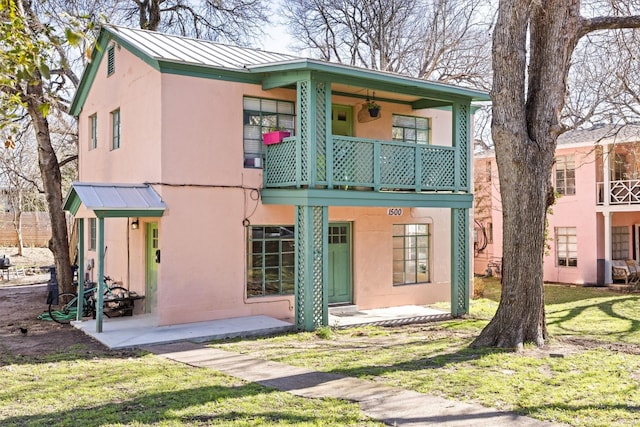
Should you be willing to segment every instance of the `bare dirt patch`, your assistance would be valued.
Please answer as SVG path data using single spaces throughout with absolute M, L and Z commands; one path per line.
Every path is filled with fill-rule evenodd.
M 89 356 L 113 353 L 104 346 L 70 325 L 61 325 L 51 321 L 38 320 L 37 316 L 47 311 L 47 290 L 46 283 L 49 278 L 49 273 L 28 275 L 10 280 L 0 280 L 0 366 L 7 363 L 14 363 L 19 358 L 45 357 L 73 349 L 77 355 L 85 354 Z M 16 248 L 0 248 L 0 256 L 5 255 L 10 256 L 12 266 L 46 266 L 54 263 L 50 251 L 45 248 L 25 248 L 25 257 L 16 256 Z

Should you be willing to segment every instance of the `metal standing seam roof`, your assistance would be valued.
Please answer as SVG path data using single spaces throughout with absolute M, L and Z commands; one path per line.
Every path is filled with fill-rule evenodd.
M 64 210 L 73 210 L 74 206 L 77 212 L 78 201 L 83 204 L 86 208 L 95 211 L 162 211 L 166 209 L 166 206 L 156 191 L 149 184 L 112 184 L 74 182 L 65 202 Z
M 271 52 L 255 49 L 222 44 L 204 40 L 149 31 L 109 25 L 105 28 L 123 40 L 135 46 L 152 58 L 158 60 L 171 61 L 237 70 L 241 70 L 249 66 L 262 65 L 301 59 L 292 55 Z
M 598 144 L 603 145 L 619 143 L 640 142 L 640 124 L 631 123 L 622 125 L 612 124 L 607 124 L 597 125 L 587 129 L 578 129 L 570 131 L 560 135 L 557 142 L 559 146 L 566 146 L 570 145 L 577 146 L 590 146 Z
M 590 128 L 584 129 L 576 129 L 563 133 L 558 137 L 556 149 L 560 149 L 572 147 L 592 147 L 598 145 L 605 145 L 631 143 L 640 143 L 640 124 L 634 123 L 620 125 L 611 124 L 601 125 L 596 125 Z M 476 142 L 474 156 L 478 158 L 486 158 L 495 156 L 495 146 L 485 146 Z
M 118 39 L 131 45 L 155 61 L 247 72 L 272 73 L 289 71 L 304 67 L 314 67 L 324 72 L 362 73 L 355 78 L 386 79 L 398 79 L 404 83 L 427 85 L 432 89 L 448 92 L 456 92 L 463 96 L 468 96 L 481 101 L 489 101 L 487 92 L 470 88 L 421 79 L 392 72 L 369 69 L 355 66 L 266 51 L 260 49 L 228 45 L 205 40 L 150 31 L 110 25 L 104 25 L 105 30 Z
M 395 73 L 374 70 L 266 51 L 259 49 L 229 45 L 187 37 L 111 25 L 104 25 L 92 54 L 92 60 L 84 71 L 79 85 L 70 107 L 70 114 L 78 116 L 87 97 L 107 45 L 111 40 L 115 40 L 151 66 L 162 72 L 169 71 L 202 77 L 221 78 L 213 69 L 231 73 L 224 78 L 232 77 L 246 82 L 247 77 L 254 84 L 260 83 L 260 76 L 281 76 L 289 72 L 304 70 L 310 70 L 339 75 L 338 79 L 357 81 L 369 86 L 374 82 L 383 85 L 396 84 L 412 91 L 419 89 L 468 98 L 477 101 L 488 101 L 489 97 L 486 92 L 464 87 L 415 78 Z M 172 64 L 179 69 L 171 68 Z

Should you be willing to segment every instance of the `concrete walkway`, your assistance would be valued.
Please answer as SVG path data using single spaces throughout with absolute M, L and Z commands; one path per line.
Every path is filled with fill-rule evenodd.
M 358 402 L 362 411 L 368 416 L 390 425 L 397 426 L 488 426 L 494 427 L 507 426 L 541 427 L 557 425 L 473 404 L 459 402 L 393 387 L 386 386 L 355 378 L 329 373 L 324 373 L 255 358 L 249 356 L 206 347 L 200 344 L 185 342 L 144 347 L 149 351 L 166 358 L 193 366 L 213 369 L 232 376 L 307 398 L 334 398 Z
M 162 344 L 185 341 L 201 342 L 239 337 L 246 337 L 272 335 L 296 330 L 292 319 L 287 321 L 260 315 L 164 326 L 159 326 L 158 316 L 152 314 L 142 314 L 129 317 L 104 318 L 102 332 L 96 332 L 96 320 L 85 320 L 78 322 L 72 322 L 73 326 L 112 349 L 133 348 L 146 345 Z M 388 326 L 415 323 L 421 323 L 446 320 L 451 318 L 450 314 L 444 311 L 422 306 L 405 306 L 371 310 L 358 310 L 353 306 L 331 308 L 329 316 L 329 326 L 339 328 L 365 324 Z

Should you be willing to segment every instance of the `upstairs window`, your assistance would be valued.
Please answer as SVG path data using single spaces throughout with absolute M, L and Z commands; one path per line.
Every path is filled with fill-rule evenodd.
M 248 168 L 261 168 L 264 157 L 264 145 L 262 141 L 262 134 L 274 129 L 285 130 L 294 133 L 295 123 L 295 105 L 293 102 L 249 97 L 244 97 L 243 102 L 243 133 L 244 155 L 244 166 Z
M 111 149 L 114 150 L 120 148 L 121 142 L 121 123 L 120 110 L 118 109 L 111 112 L 111 124 L 112 140 Z
M 97 148 L 97 114 L 94 114 L 89 117 L 89 150 Z
M 392 140 L 422 144 L 429 144 L 429 137 L 430 127 L 429 118 L 400 115 L 394 114 L 392 118 Z
M 611 179 L 615 181 L 628 180 L 630 175 L 628 172 L 627 158 L 625 154 L 621 153 L 615 153 L 613 160 L 612 174 Z
M 575 160 L 573 155 L 568 156 L 560 156 L 556 158 L 555 175 L 555 184 L 557 193 L 563 195 L 576 195 L 575 178 Z
M 115 70 L 115 45 L 111 44 L 107 49 L 107 76 L 109 76 L 113 74 Z

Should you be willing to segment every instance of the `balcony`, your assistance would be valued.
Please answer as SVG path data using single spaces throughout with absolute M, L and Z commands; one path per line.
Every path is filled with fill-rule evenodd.
M 640 204 L 640 180 L 629 180 L 611 181 L 609 184 L 609 192 L 605 192 L 605 182 L 597 182 L 597 205 L 604 205 L 605 203 L 607 193 L 609 194 L 609 205 L 633 205 Z
M 455 147 L 428 145 L 339 136 L 334 135 L 323 144 L 318 144 L 316 153 L 310 153 L 302 147 L 297 136 L 286 138 L 280 143 L 267 146 L 264 179 L 265 188 L 318 188 L 369 191 L 398 191 L 427 192 L 467 190 L 456 187 L 456 174 L 467 173 L 460 165 Z M 316 167 L 309 167 L 313 161 Z

